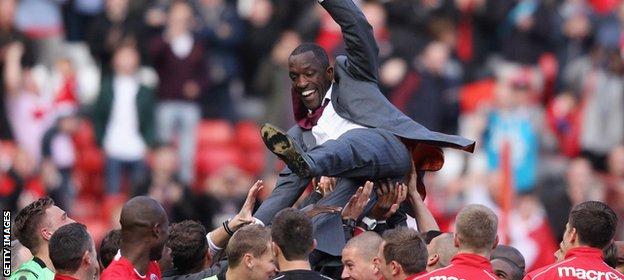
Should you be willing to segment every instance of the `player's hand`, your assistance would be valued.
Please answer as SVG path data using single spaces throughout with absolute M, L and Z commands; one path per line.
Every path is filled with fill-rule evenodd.
M 394 183 L 387 181 L 385 182 L 380 182 L 380 186 L 376 190 L 378 198 L 377 203 L 373 207 L 370 212 L 370 217 L 377 220 L 386 220 L 392 216 L 398 209 L 400 204 L 406 199 L 407 195 L 407 185 L 400 183 Z
M 313 181 L 314 187 L 316 192 L 318 192 L 324 197 L 328 195 L 330 193 L 334 191 L 336 184 L 337 179 L 334 177 L 330 177 L 322 176 L 318 182 L 314 178 Z
M 353 195 L 345 206 L 342 211 L 342 219 L 350 219 L 357 220 L 370 200 L 370 196 L 372 192 L 373 186 L 373 182 L 367 181 L 363 187 L 359 187 L 355 194 Z
M 254 183 L 254 185 L 249 189 L 247 197 L 241 209 L 238 214 L 231 219 L 228 226 L 234 231 L 239 228 L 245 225 L 252 223 L 254 220 L 252 214 L 259 191 L 264 187 L 262 180 L 259 180 Z

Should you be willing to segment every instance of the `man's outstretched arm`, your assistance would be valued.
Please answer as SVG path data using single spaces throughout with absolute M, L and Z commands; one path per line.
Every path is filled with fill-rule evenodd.
M 347 65 L 349 73 L 356 78 L 376 83 L 378 80 L 378 47 L 375 40 L 372 28 L 359 8 L 350 0 L 318 0 L 321 4 L 328 12 L 335 21 L 340 25 L 346 46 L 347 56 L 348 60 Z

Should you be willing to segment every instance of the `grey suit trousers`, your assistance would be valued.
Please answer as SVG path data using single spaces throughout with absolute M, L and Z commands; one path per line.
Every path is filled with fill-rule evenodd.
M 403 178 L 411 168 L 411 156 L 405 146 L 395 135 L 382 129 L 370 128 L 355 129 L 347 132 L 335 140 L 330 140 L 318 146 L 314 144 L 314 139 L 308 131 L 304 132 L 298 127 L 294 127 L 288 132 L 304 149 L 311 164 L 310 168 L 314 176 L 329 176 L 338 178 L 335 190 L 317 204 L 343 207 L 359 186 L 363 185 L 367 179 L 372 181 L 386 178 L 397 179 Z M 280 174 L 275 188 L 270 196 L 262 204 L 254 215 L 268 226 L 276 213 L 285 208 L 292 206 L 301 195 L 312 178 L 300 178 L 286 167 Z M 322 214 L 313 219 L 318 250 L 338 257 L 345 243 L 340 214 Z M 373 195 L 368 207 L 370 208 L 376 199 Z

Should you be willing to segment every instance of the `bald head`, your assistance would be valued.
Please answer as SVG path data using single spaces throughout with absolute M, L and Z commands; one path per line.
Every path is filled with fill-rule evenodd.
M 161 205 L 155 200 L 146 196 L 138 196 L 129 200 L 124 206 L 121 213 L 120 222 L 123 232 L 133 231 L 139 229 L 152 227 L 157 224 L 163 223 L 167 218 L 165 211 Z
M 498 245 L 492 252 L 492 254 L 490 258 L 493 271 L 500 279 L 521 280 L 524 276 L 525 266 L 525 262 L 524 258 L 520 252 L 513 247 L 504 245 Z
M 489 258 L 489 254 L 497 242 L 497 234 L 498 218 L 492 210 L 482 205 L 475 204 L 464 207 L 459 213 L 456 218 L 456 242 L 460 250 L 476 253 L 485 253 Z
M 158 202 L 151 198 L 144 196 L 138 196 L 129 200 L 122 209 L 120 221 L 122 234 L 122 251 L 137 250 L 150 255 L 150 260 L 159 260 L 162 254 L 164 244 L 168 237 L 168 232 L 169 222 L 164 209 Z
M 453 233 L 443 233 L 438 236 L 432 239 L 430 243 L 427 246 L 428 254 L 429 254 L 427 266 L 427 271 L 431 271 L 436 269 L 445 267 L 449 265 L 451 260 L 455 254 L 457 254 L 458 250 L 453 243 Z
M 377 255 L 380 246 L 383 240 L 377 233 L 368 231 L 361 234 L 349 240 L 344 249 L 356 249 L 360 256 L 365 260 L 370 261 L 374 259 Z

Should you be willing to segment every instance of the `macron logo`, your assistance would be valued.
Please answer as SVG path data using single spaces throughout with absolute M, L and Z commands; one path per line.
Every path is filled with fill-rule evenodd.
M 584 280 L 624 280 L 616 275 L 615 273 L 611 272 L 607 272 L 592 270 L 587 270 L 578 268 L 570 267 L 558 267 L 558 277 L 573 277 L 577 279 Z
M 453 276 L 432 276 L 428 279 L 431 280 L 466 280 L 462 278 L 458 278 Z

